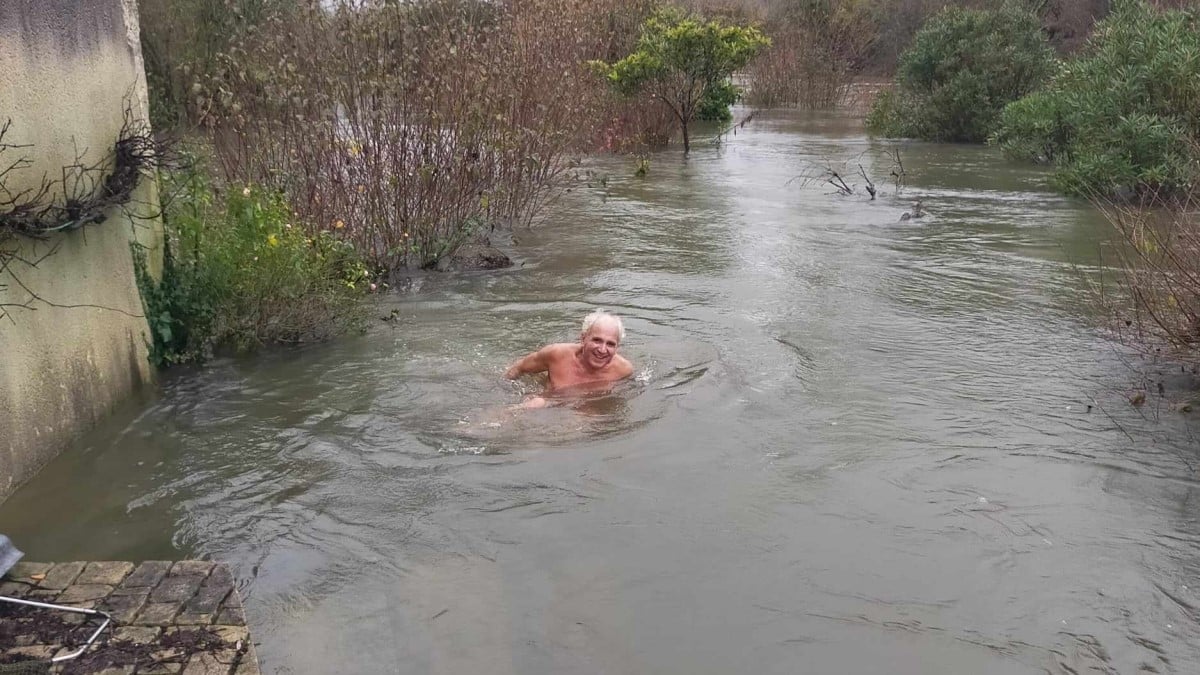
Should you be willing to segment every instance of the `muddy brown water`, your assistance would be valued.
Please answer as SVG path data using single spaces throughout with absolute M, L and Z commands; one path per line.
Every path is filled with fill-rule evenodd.
M 1087 205 L 1053 194 L 1043 172 L 1006 162 L 986 147 L 904 145 L 909 187 L 871 202 L 793 180 L 816 164 L 859 163 L 877 176 L 887 166 L 855 120 L 781 112 L 760 115 L 720 146 L 699 142 L 688 160 L 673 151 L 653 156 L 649 176 L 638 180 L 628 158 L 591 159 L 594 177 L 565 196 L 542 227 L 517 234 L 524 266 L 504 272 L 421 276 L 378 309 L 398 319 L 334 344 L 213 363 L 205 371 L 171 373 L 153 400 L 130 403 L 0 507 L 0 527 L 34 560 L 212 558 L 230 562 L 268 673 L 1200 673 L 1200 460 L 1189 416 L 1125 404 L 1126 358 L 1103 340 L 1088 312 L 1083 278 L 1108 227 Z M 578 405 L 517 414 L 505 410 L 531 388 L 500 379 L 507 362 L 545 341 L 572 338 L 577 320 L 597 306 L 623 314 L 638 380 Z M 899 223 L 900 214 L 919 197 L 931 215 Z

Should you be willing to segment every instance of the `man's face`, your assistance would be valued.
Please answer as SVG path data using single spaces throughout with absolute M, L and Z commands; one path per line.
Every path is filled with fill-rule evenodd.
M 593 325 L 589 331 L 582 336 L 581 340 L 583 347 L 583 361 L 589 367 L 595 369 L 603 368 L 609 364 L 617 352 L 620 342 L 619 331 L 615 325 L 606 322 Z

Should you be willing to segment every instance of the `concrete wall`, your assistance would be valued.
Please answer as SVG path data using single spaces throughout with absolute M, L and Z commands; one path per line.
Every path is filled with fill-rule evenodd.
M 16 261 L 0 277 L 0 304 L 30 302 L 32 309 L 7 308 L 8 317 L 0 320 L 0 499 L 4 498 L 121 401 L 151 381 L 153 374 L 146 357 L 148 328 L 136 286 L 130 244 L 136 239 L 149 247 L 156 267 L 161 264 L 161 223 L 154 220 L 158 197 L 152 181 L 143 180 L 129 208 L 144 217 L 132 217 L 123 209 L 113 209 L 106 221 L 41 241 L 18 237 L 3 244 L 31 262 L 54 250 L 34 267 Z M 37 182 L 44 175 L 54 178 L 82 152 L 86 163 L 110 155 L 127 105 L 143 120 L 149 111 L 138 36 L 136 0 L 0 0 L 0 122 L 12 120 L 6 142 L 32 146 L 0 155 L 0 164 L 23 153 L 34 166 L 4 179 L 10 192 Z

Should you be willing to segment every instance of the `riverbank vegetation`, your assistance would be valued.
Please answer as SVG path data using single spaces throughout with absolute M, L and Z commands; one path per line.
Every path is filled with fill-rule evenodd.
M 662 38 L 652 18 L 663 8 L 648 0 L 602 0 L 585 6 L 565 0 L 511 0 L 494 4 L 468 0 L 428 0 L 420 3 L 318 2 L 285 3 L 272 0 L 142 0 L 147 61 L 157 121 L 187 128 L 211 148 L 219 184 L 256 184 L 284 197 L 309 235 L 340 225 L 336 232 L 384 279 L 412 269 L 438 267 L 469 242 L 487 244 L 490 232 L 529 224 L 555 196 L 582 154 L 598 150 L 645 152 L 668 142 L 680 115 L 723 119 L 737 94 L 727 75 L 750 55 L 677 51 L 671 68 L 706 68 L 701 100 L 676 101 L 673 107 L 656 100 L 618 95 L 586 64 L 617 60 Z M 679 23 L 706 28 L 711 22 L 677 9 Z M 722 26 L 725 31 L 754 31 L 750 27 Z M 706 73 L 720 59 L 721 74 Z
M 1190 367 L 1193 374 L 1200 373 L 1200 198 L 1194 195 L 1177 200 L 1168 208 L 1148 208 L 1143 205 L 1114 202 L 1101 203 L 1102 209 L 1119 235 L 1114 251 L 1115 259 L 1108 262 L 1097 289 L 1097 297 L 1112 320 L 1113 333 L 1119 341 L 1156 361 L 1163 357 Z
M 1026 9 L 1010 3 L 998 9 L 982 10 L 946 9 L 932 18 L 916 35 L 912 45 L 900 58 L 895 88 L 880 93 L 867 119 L 868 128 L 879 135 L 956 142 L 981 142 L 987 139 L 1005 105 L 1034 91 L 1049 77 L 1054 65 L 1054 54 L 1042 32 L 1039 18 Z
M 1141 1 L 1123 3 L 1100 24 L 1080 56 L 1062 65 L 1052 80 L 1041 90 L 1006 107 L 991 139 L 1011 157 L 1054 164 L 1057 184 L 1068 193 L 1143 202 L 1186 195 L 1200 176 L 1200 37 L 1200 13 L 1195 10 L 1157 10 Z
M 158 352 L 163 363 L 190 358 L 222 343 L 243 346 L 332 335 L 325 321 L 354 323 L 324 308 L 329 297 L 352 308 L 370 283 L 381 285 L 416 268 L 443 268 L 464 246 L 487 247 L 495 231 L 530 225 L 570 179 L 580 157 L 591 152 L 629 152 L 643 157 L 679 137 L 685 152 L 693 145 L 692 120 L 728 120 L 730 105 L 741 97 L 750 105 L 826 108 L 844 104 L 855 80 L 895 76 L 895 86 L 878 98 L 867 122 L 876 133 L 950 141 L 993 142 L 1014 157 L 1054 163 L 1063 190 L 1109 199 L 1194 195 L 1197 168 L 1200 45 L 1194 11 L 1164 10 L 1143 0 L 1101 0 L 991 3 L 974 0 L 693 0 L 674 6 L 655 0 L 501 0 L 424 0 L 412 3 L 304 0 L 139 0 L 154 123 L 180 131 L 211 155 L 211 174 L 167 210 L 174 247 L 166 281 L 149 290 L 156 336 L 168 335 Z M 311 322 L 268 317 L 228 289 L 255 287 L 253 280 L 229 281 L 233 269 L 278 276 L 270 267 L 283 258 L 308 276 L 288 278 L 291 287 L 304 290 Z M 1152 240 L 1156 250 L 1182 246 L 1177 235 Z M 247 316 L 217 318 L 229 302 Z M 278 289 L 263 281 L 260 297 L 277 297 Z M 227 290 L 204 294 L 220 278 Z M 259 200 L 246 218 L 243 199 Z M 1133 252 L 1148 240 L 1129 236 Z
M 735 15 L 759 20 L 773 44 L 744 71 L 749 85 L 746 100 L 751 106 L 825 109 L 857 101 L 855 83 L 875 83 L 895 76 L 904 53 L 913 46 L 915 35 L 943 10 L 996 10 L 1002 3 L 991 0 L 767 0 L 762 3 L 745 3 Z M 1068 55 L 1076 52 L 1093 29 L 1094 22 L 1109 12 L 1111 0 L 1033 0 L 1010 5 L 1010 9 L 1019 9 L 1036 20 L 1042 35 L 1058 55 Z
M 1099 198 L 1143 201 L 1188 193 L 1200 173 L 1200 116 L 1200 9 L 1168 9 L 1146 0 L 1119 1 L 1083 41 L 1076 30 L 1066 31 L 1060 25 L 1082 25 L 1059 3 L 1037 17 L 1031 4 L 1009 1 L 998 9 L 981 10 L 946 8 L 923 25 L 899 60 L 894 88 L 879 95 L 867 119 L 868 129 L 879 135 L 947 141 L 996 143 L 1010 157 L 1055 165 L 1057 185 L 1065 192 Z M 1060 46 L 1068 42 L 1076 52 L 1056 60 L 1049 39 L 1058 25 Z
M 152 335 L 150 357 L 157 367 L 204 360 L 217 350 L 245 351 L 267 344 L 295 344 L 322 340 L 360 327 L 366 314 L 366 295 L 372 287 L 371 273 L 351 245 L 337 237 L 335 230 L 308 233 L 295 222 L 295 215 L 281 195 L 256 187 L 225 190 L 215 189 L 203 171 L 190 168 L 163 175 L 166 246 L 162 278 L 155 281 L 139 263 L 138 281 Z
M 1086 34 L 1072 33 L 1070 54 L 1060 49 L 1061 60 L 1051 58 L 1049 23 L 1017 3 L 986 11 L 947 9 L 926 23 L 900 58 L 894 90 L 878 98 L 868 118 L 868 125 L 875 133 L 938 140 L 994 143 L 1010 157 L 1054 166 L 1054 182 L 1062 192 L 1087 197 L 1106 214 L 1117 235 L 1096 296 L 1112 318 L 1115 338 L 1154 357 L 1165 356 L 1200 369 L 1200 198 L 1200 8 L 1185 2 L 1120 1 Z
M 771 45 L 749 64 L 745 74 L 751 84 L 747 101 L 757 107 L 797 107 L 809 109 L 830 109 L 844 101 L 855 78 L 868 69 L 868 60 L 879 37 L 879 29 L 867 3 L 850 0 L 780 0 L 767 6 L 763 31 L 771 38 Z

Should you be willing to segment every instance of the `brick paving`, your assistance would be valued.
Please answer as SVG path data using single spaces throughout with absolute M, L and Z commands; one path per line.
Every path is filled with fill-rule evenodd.
M 229 571 L 223 564 L 201 561 L 149 561 L 140 563 L 110 562 L 19 563 L 0 580 L 0 595 L 109 612 L 114 621 L 83 657 L 55 665 L 50 672 L 65 675 L 260 675 L 260 671 L 239 596 Z M 0 664 L 26 660 L 46 660 L 72 651 L 98 624 L 96 617 L 62 613 L 0 602 Z

